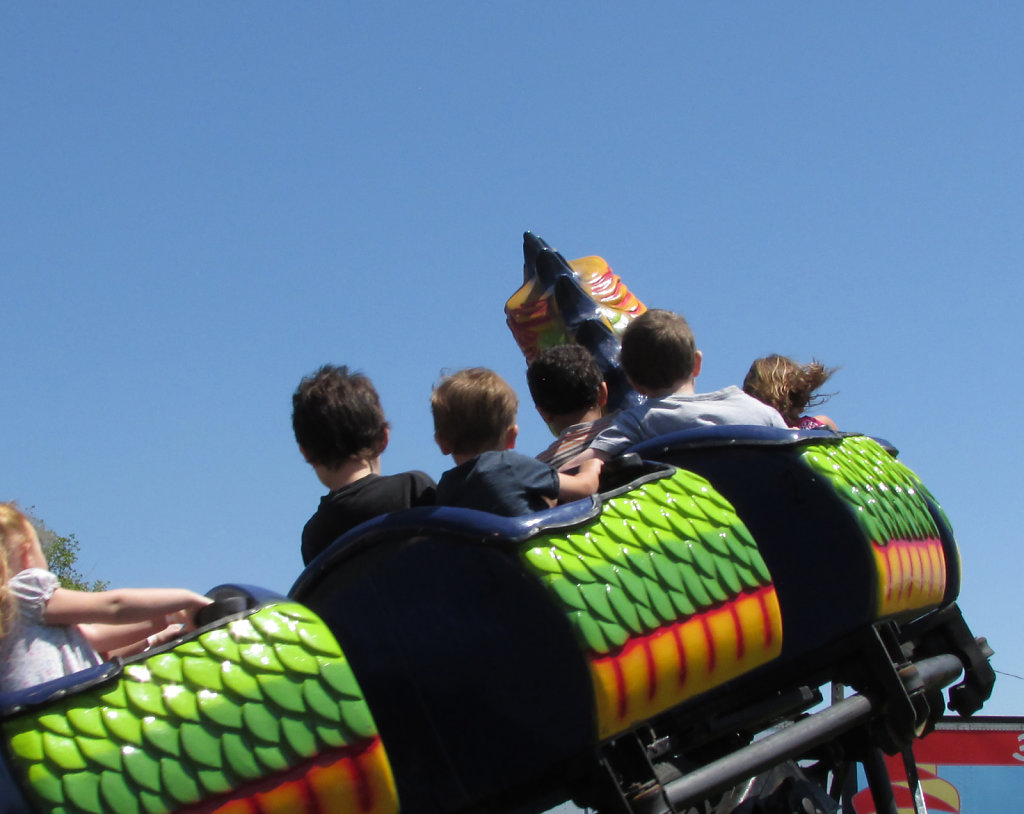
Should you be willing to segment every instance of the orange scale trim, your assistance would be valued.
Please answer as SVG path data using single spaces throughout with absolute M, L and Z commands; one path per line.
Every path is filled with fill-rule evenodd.
M 181 814 L 318 814 L 341 811 L 351 814 L 397 814 L 399 807 L 393 775 L 381 741 L 376 738 L 357 746 L 331 750 L 315 757 L 293 769 L 248 785 L 212 801 L 182 810 Z
M 883 617 L 911 610 L 925 609 L 940 603 L 946 591 L 946 563 L 941 541 L 937 538 L 926 538 L 918 540 L 891 540 L 885 545 L 872 544 L 878 577 L 878 616 Z
M 780 655 L 782 644 L 782 617 L 774 585 L 744 593 L 703 613 L 697 614 L 643 636 L 634 637 L 613 654 L 591 658 L 590 666 L 597 704 L 599 736 L 604 739 L 767 662 Z

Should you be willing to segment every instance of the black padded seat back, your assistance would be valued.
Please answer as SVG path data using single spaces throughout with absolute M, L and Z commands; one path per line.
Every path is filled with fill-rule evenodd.
M 588 670 L 565 614 L 554 604 L 539 581 L 525 571 L 508 542 L 426 528 L 411 536 L 395 521 L 375 530 L 371 544 L 349 545 L 350 553 L 298 582 L 291 595 L 317 613 L 336 634 L 370 706 L 395 773 L 403 812 L 446 812 L 482 804 L 487 800 L 526 794 L 542 787 L 545 774 L 588 750 L 596 743 L 594 700 Z M 465 512 L 476 522 L 482 513 Z
M 839 443 L 835 433 L 744 427 L 717 427 L 681 432 L 638 445 L 633 452 L 703 475 L 733 506 L 757 542 L 778 593 L 784 622 L 782 659 L 804 654 L 873 623 L 877 606 L 876 569 L 870 546 L 849 508 L 837 497 L 830 483 L 813 472 L 799 457 L 807 443 Z

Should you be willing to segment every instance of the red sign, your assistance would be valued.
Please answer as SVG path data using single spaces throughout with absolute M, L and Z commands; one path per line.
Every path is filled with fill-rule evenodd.
M 1024 797 L 1024 718 L 985 718 L 971 719 L 944 719 L 933 733 L 914 744 L 913 751 L 927 812 L 952 812 L 956 814 L 988 814 L 1021 810 Z M 902 757 L 887 757 L 886 761 L 893 783 L 895 797 L 900 814 L 913 814 L 914 809 Z M 874 814 L 875 808 L 870 793 L 862 777 L 859 784 L 862 788 L 853 799 L 856 814 Z

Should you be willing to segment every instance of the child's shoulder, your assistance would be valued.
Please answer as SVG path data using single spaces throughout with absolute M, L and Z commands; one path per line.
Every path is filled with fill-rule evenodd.
M 331 492 L 322 498 L 320 507 L 343 505 L 383 499 L 399 500 L 408 498 L 410 494 L 416 496 L 433 489 L 436 485 L 433 479 L 423 471 L 411 470 L 406 472 L 384 475 L 373 473 Z
M 539 463 L 534 457 L 514 450 L 505 450 L 486 453 L 488 455 L 498 456 L 498 460 L 510 462 L 526 462 Z
M 406 494 L 410 506 L 430 505 L 434 503 L 437 484 L 431 476 L 421 470 L 411 470 L 404 472 L 382 477 L 384 481 L 391 484 L 395 490 Z
M 40 593 L 45 594 L 45 598 L 49 599 L 55 589 L 60 587 L 59 578 L 53 573 L 43 568 L 33 567 L 21 571 L 12 576 L 8 582 L 9 589 L 12 595 L 20 597 Z
M 51 572 L 41 568 L 31 568 L 20 571 L 8 580 L 7 588 L 9 595 L 16 600 L 20 612 L 25 618 L 25 622 L 36 623 L 42 621 L 42 614 L 46 604 L 60 585 L 58 577 Z
M 526 472 L 535 473 L 550 470 L 555 471 L 551 465 L 531 456 L 512 450 L 484 453 L 495 457 L 484 463 L 495 467 L 499 467 L 517 472 Z
M 540 461 L 535 458 L 513 450 L 488 450 L 457 466 L 447 471 L 446 476 L 450 473 L 468 476 L 480 477 L 494 473 L 506 473 L 510 471 L 553 469 L 550 465 Z
M 410 470 L 408 471 L 385 477 L 393 477 L 410 481 L 417 485 L 428 486 L 432 486 L 436 485 L 432 477 L 423 471 L 417 470 Z

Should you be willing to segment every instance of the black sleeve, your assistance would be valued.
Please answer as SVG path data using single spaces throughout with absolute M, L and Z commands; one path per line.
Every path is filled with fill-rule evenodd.
M 412 507 L 425 506 L 431 506 L 436 505 L 436 496 L 437 486 L 433 479 L 425 473 L 420 471 L 413 471 L 408 474 L 411 476 L 411 498 L 410 503 Z

